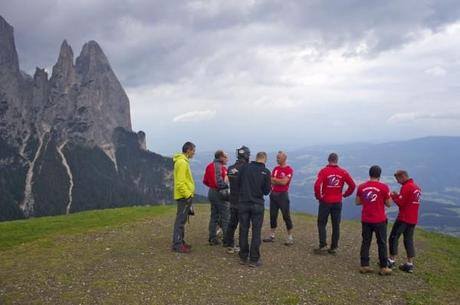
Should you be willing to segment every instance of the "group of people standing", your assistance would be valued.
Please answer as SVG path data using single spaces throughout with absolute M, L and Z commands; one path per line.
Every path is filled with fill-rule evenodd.
M 202 181 L 209 189 L 208 193 L 211 209 L 208 243 L 213 246 L 222 244 L 217 235 L 219 227 L 223 233 L 223 246 L 227 248 L 227 253 L 239 253 L 240 263 L 253 267 L 261 266 L 260 251 L 261 242 L 275 242 L 278 215 L 280 210 L 287 229 L 287 237 L 284 244 L 291 247 L 294 243 L 292 220 L 290 214 L 289 188 L 294 171 L 287 163 L 287 154 L 281 150 L 277 155 L 277 166 L 271 171 L 266 168 L 267 156 L 266 152 L 258 152 L 254 161 L 250 161 L 250 152 L 249 147 L 243 146 L 236 149 L 237 162 L 227 168 L 228 154 L 222 150 L 215 151 L 214 161 L 207 165 Z M 400 270 L 411 273 L 414 269 L 413 260 L 415 253 L 413 238 L 415 227 L 418 221 L 418 211 L 420 203 L 421 191 L 405 170 L 398 170 L 394 175 L 397 182 L 402 185 L 399 192 L 390 192 L 390 187 L 380 181 L 382 169 L 375 165 L 369 168 L 369 179 L 358 186 L 356 194 L 355 204 L 362 206 L 362 241 L 360 253 L 361 263 L 360 273 L 374 272 L 369 263 L 369 250 L 374 233 L 377 241 L 380 267 L 379 274 L 388 276 L 396 266 L 399 239 L 402 234 L 408 260 L 399 266 Z M 319 171 L 314 187 L 315 196 L 319 203 L 317 223 L 319 239 L 319 246 L 313 250 L 316 255 L 335 255 L 339 247 L 342 200 L 355 192 L 356 185 L 350 174 L 338 165 L 338 155 L 332 152 L 328 157 L 328 164 Z M 189 216 L 194 214 L 192 204 L 195 188 L 189 162 L 195 153 L 195 144 L 188 142 L 183 145 L 182 152 L 174 156 L 174 197 L 177 202 L 177 212 L 174 227 L 172 250 L 181 253 L 190 253 L 193 247 L 184 240 L 184 227 Z M 387 219 L 385 207 L 390 207 L 393 201 L 400 209 L 387 243 Z M 270 234 L 262 240 L 262 228 L 265 210 L 265 198 L 270 194 Z M 332 233 L 330 247 L 327 243 L 326 228 L 329 217 L 332 223 Z M 239 243 L 235 243 L 235 232 L 239 224 Z M 251 242 L 249 245 L 249 232 L 251 228 Z

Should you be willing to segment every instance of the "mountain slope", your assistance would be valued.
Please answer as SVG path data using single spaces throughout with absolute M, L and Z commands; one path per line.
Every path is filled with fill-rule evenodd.
M 50 78 L 44 69 L 37 68 L 32 77 L 20 70 L 19 62 L 14 39 L 14 29 L 0 15 L 0 221 L 35 216 L 66 214 L 83 210 L 141 204 L 152 202 L 165 203 L 172 202 L 172 160 L 146 150 L 145 133 L 132 131 L 129 100 L 101 47 L 94 41 L 86 42 L 75 62 L 72 47 L 64 39 Z
M 193 244 L 193 253 L 187 256 L 170 252 L 171 231 L 175 213 L 173 206 L 116 209 L 79 213 L 70 215 L 0 223 L 0 304 L 7 304 L 455 304 L 459 296 L 457 286 L 460 279 L 460 239 L 419 230 L 415 236 L 418 253 L 416 274 L 411 275 L 396 271 L 391 277 L 381 277 L 376 274 L 362 275 L 358 273 L 359 259 L 360 227 L 358 222 L 344 221 L 340 251 L 337 256 L 316 256 L 311 253 L 317 242 L 315 217 L 298 214 L 294 215 L 296 244 L 288 248 L 281 244 L 282 231 L 278 243 L 262 245 L 263 266 L 257 270 L 239 265 L 235 256 L 226 254 L 222 247 L 207 246 L 207 223 L 209 215 L 209 205 L 197 205 L 196 214 L 187 227 L 187 241 Z M 376 245 L 372 246 L 371 264 L 376 267 Z M 266 221 L 263 233 L 269 228 Z

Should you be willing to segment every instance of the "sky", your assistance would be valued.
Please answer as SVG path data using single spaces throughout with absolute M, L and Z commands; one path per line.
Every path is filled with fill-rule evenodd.
M 130 98 L 133 129 L 146 131 L 148 149 L 168 155 L 178 150 L 187 139 L 195 143 L 199 151 L 211 151 L 221 147 L 230 148 L 244 144 L 258 150 L 295 149 L 312 145 L 364 142 L 378 143 L 434 135 L 460 135 L 460 0 L 409 0 L 389 1 L 367 0 L 322 0 L 218 1 L 85 0 L 74 1 L 41 0 L 1 0 L 0 13 L 14 28 L 21 69 L 32 74 L 36 66 L 50 70 L 57 59 L 60 43 L 66 38 L 77 56 L 86 41 L 95 40 L 100 44 Z

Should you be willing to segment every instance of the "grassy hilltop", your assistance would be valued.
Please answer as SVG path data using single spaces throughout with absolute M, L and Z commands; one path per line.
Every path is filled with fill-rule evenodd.
M 293 215 L 296 244 L 288 248 L 281 243 L 285 228 L 280 226 L 277 243 L 262 245 L 262 258 L 264 265 L 255 270 L 238 264 L 237 256 L 227 254 L 222 246 L 213 247 L 207 246 L 207 227 L 210 208 L 206 205 L 199 205 L 187 229 L 187 241 L 193 244 L 193 252 L 186 256 L 169 251 L 176 206 L 138 207 L 93 211 L 74 214 L 0 223 L 0 304 L 248 304 L 458 304 L 460 276 L 460 239 L 419 230 L 416 234 L 416 246 L 418 250 L 415 273 L 411 275 L 396 271 L 390 277 L 382 277 L 376 274 L 359 275 L 360 223 L 351 221 L 342 222 L 340 252 L 335 256 L 315 256 L 311 251 L 317 244 L 316 218 L 301 214 Z M 371 265 L 377 270 L 376 244 L 372 245 Z M 264 224 L 264 235 L 268 229 L 268 216 Z

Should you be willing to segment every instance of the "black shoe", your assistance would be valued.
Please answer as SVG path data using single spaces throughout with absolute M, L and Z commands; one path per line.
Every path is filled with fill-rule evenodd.
M 248 263 L 248 259 L 243 259 L 241 257 L 239 261 L 241 265 L 246 265 Z
M 212 246 L 220 245 L 220 243 L 218 239 L 211 239 L 213 240 L 209 240 L 209 245 Z
M 249 262 L 248 266 L 252 268 L 254 268 L 262 266 L 262 264 L 261 260 L 257 260 L 259 261 L 253 262 L 254 261 Z
M 414 268 L 413 264 L 410 264 L 406 263 L 404 264 L 399 266 L 399 269 L 402 271 L 409 273 L 413 273 Z
M 271 236 L 268 237 L 264 239 L 263 238 L 263 242 L 274 242 L 275 241 L 275 237 Z
M 327 250 L 328 253 L 332 255 L 336 255 L 337 253 L 337 248 L 331 248 Z

